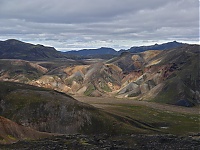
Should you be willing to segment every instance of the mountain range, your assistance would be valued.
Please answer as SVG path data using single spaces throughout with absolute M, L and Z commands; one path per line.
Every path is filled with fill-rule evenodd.
M 64 52 L 67 54 L 77 55 L 82 56 L 89 56 L 87 57 L 98 55 L 118 55 L 118 52 L 112 48 L 103 47 L 96 49 L 86 49 L 75 51 L 76 50 Z
M 75 51 L 73 51 L 61 52 L 52 47 L 48 47 L 38 44 L 36 45 L 28 43 L 13 39 L 11 39 L 4 41 L 0 41 L 0 59 L 13 59 L 34 60 L 41 60 L 70 59 L 74 59 L 79 60 L 77 59 L 94 58 L 98 58 L 109 59 L 115 56 L 119 56 L 121 53 L 126 52 L 136 53 L 145 51 L 150 50 L 163 50 L 171 48 L 175 48 L 185 44 L 174 41 L 158 45 L 159 44 L 157 44 L 149 46 L 131 47 L 130 49 L 117 51 L 112 48 L 100 47 L 102 48 L 94 49 L 86 49 Z
M 152 50 L 163 50 L 175 48 L 179 47 L 184 45 L 184 43 L 176 42 L 178 41 L 172 41 L 174 42 L 170 42 L 161 44 L 157 44 L 148 46 L 144 46 L 132 47 L 131 48 L 126 51 L 128 51 L 132 53 L 145 52 L 143 51 Z
M 10 81 L 19 82 L 52 89 L 62 92 L 74 95 L 99 96 L 107 96 L 124 98 L 127 97 L 134 99 L 153 101 L 171 104 L 187 106 L 193 106 L 198 104 L 200 96 L 199 67 L 199 45 L 181 44 L 177 42 L 171 42 L 167 44 L 141 47 L 140 52 L 138 52 L 139 47 L 135 48 L 137 50 L 132 54 L 134 48 L 115 56 L 110 59 L 93 62 L 86 60 L 88 59 L 79 61 L 70 59 L 66 59 L 67 57 L 62 57 L 61 53 L 52 48 L 47 48 L 43 46 L 39 46 L 38 52 L 49 54 L 51 54 L 51 59 L 47 59 L 46 54 L 43 61 L 35 62 L 31 62 L 23 60 L 5 59 L 0 60 L 1 71 L 0 72 L 0 79 L 4 81 Z M 20 54 L 15 56 L 24 59 L 19 56 L 27 56 L 32 53 L 32 49 L 35 45 L 20 42 L 18 41 L 9 40 L 4 42 L 4 47 L 8 47 L 9 52 L 17 47 L 23 49 Z M 112 49 L 102 48 L 98 50 L 92 50 L 93 54 L 97 51 L 99 56 L 101 50 L 105 54 L 110 54 L 116 51 Z M 65 58 L 64 60 L 48 61 L 58 56 L 61 58 Z M 159 48 L 159 50 L 152 50 L 144 51 L 148 48 L 153 49 Z M 44 55 L 39 55 L 40 53 L 36 55 L 41 59 Z M 173 48 L 164 50 L 168 46 L 177 48 Z M 82 52 L 87 52 L 88 55 L 90 50 L 79 51 Z M 27 50 L 22 48 L 30 48 Z M 175 90 L 180 92 L 172 92 Z M 11 43 L 6 45 L 5 43 Z
M 185 45 L 181 47 L 163 51 L 157 50 L 152 50 L 134 54 L 127 52 L 123 53 L 119 56 L 113 58 L 104 62 L 101 62 L 89 65 L 81 65 L 71 66 L 64 68 L 58 68 L 55 72 L 60 73 L 60 76 L 52 74 L 45 75 L 30 83 L 37 86 L 49 87 L 61 91 L 77 95 L 96 96 L 113 96 L 122 98 L 127 97 L 134 99 L 153 101 L 164 103 L 186 106 L 193 106 L 198 104 L 200 97 L 199 63 L 199 45 Z
M 183 43 L 179 43 L 179 42 L 174 41 L 172 42 L 165 43 L 161 44 L 157 44 L 148 46 L 136 46 L 129 48 L 131 49 L 125 50 L 121 50 L 117 51 L 112 48 L 103 47 L 96 49 L 86 49 L 74 51 L 68 51 L 64 53 L 69 54 L 88 57 L 101 57 L 101 55 L 105 57 L 106 54 L 108 58 L 109 54 L 111 58 L 111 56 L 119 55 L 124 52 L 136 53 L 143 52 L 149 50 L 164 50 L 172 48 L 175 48 L 184 45 Z

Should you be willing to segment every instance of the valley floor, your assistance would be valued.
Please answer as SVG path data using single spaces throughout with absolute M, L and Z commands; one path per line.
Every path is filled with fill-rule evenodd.
M 191 107 L 186 107 L 171 105 L 152 102 L 132 100 L 130 99 L 104 98 L 96 97 L 74 97 L 78 100 L 82 102 L 90 104 L 108 113 L 108 114 L 122 118 L 119 122 L 122 121 L 128 124 L 129 125 L 135 126 L 135 124 L 134 123 L 138 123 L 141 125 L 148 125 L 149 127 L 153 127 L 154 131 L 157 131 L 154 133 L 165 134 L 181 135 L 187 136 L 191 134 L 195 134 L 200 133 L 200 121 L 199 106 Z M 129 122 L 134 122 L 133 125 Z M 137 134 L 137 128 L 135 131 L 136 131 Z
M 200 108 L 199 106 L 193 107 L 185 107 L 172 105 L 157 103 L 155 102 L 141 101 L 129 99 L 109 98 L 111 97 L 89 97 L 75 96 L 74 98 L 82 102 L 90 104 L 98 108 L 107 109 L 105 108 L 112 107 L 120 107 L 117 105 L 122 105 L 124 104 L 138 106 L 145 106 L 151 108 L 160 110 L 164 111 L 175 112 L 187 114 L 199 114 L 200 112 Z

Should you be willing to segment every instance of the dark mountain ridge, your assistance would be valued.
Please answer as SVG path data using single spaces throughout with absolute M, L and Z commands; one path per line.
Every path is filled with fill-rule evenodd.
M 108 59 L 121 55 L 121 53 L 125 52 L 136 53 L 145 51 L 150 50 L 164 50 L 172 48 L 176 48 L 185 44 L 181 43 L 175 41 L 161 44 L 157 44 L 148 46 L 144 46 L 132 47 L 130 49 L 117 51 L 112 48 L 104 47 L 99 48 L 95 49 L 86 49 L 74 51 L 61 52 L 56 50 L 54 47 L 49 47 L 38 44 L 36 45 L 28 43 L 13 39 L 11 39 L 4 41 L 0 41 L 0 59 L 13 59 L 34 60 L 42 60 L 63 59 L 78 59 L 97 58 Z
M 131 49 L 117 51 L 112 48 L 103 47 L 96 49 L 89 49 L 77 50 L 69 51 L 65 52 L 65 54 L 69 54 L 87 57 L 99 57 L 103 55 L 118 56 L 125 52 L 136 53 L 143 52 L 149 50 L 164 50 L 173 48 L 177 48 L 177 47 L 185 45 L 186 44 L 178 42 L 176 41 L 172 41 L 174 42 L 169 42 L 161 44 L 158 44 L 146 46 L 136 46 L 129 48 Z
M 143 51 L 152 50 L 164 50 L 169 49 L 176 48 L 180 46 L 183 46 L 184 44 L 185 43 L 176 42 L 178 41 L 174 41 L 172 42 L 165 43 L 161 44 L 157 44 L 148 46 L 144 46 L 132 47 L 131 48 L 126 51 L 128 51 L 132 53 L 145 52 Z
M 103 55 L 107 54 L 110 55 L 108 54 L 113 55 L 117 55 L 118 53 L 117 51 L 112 48 L 102 47 L 101 48 L 95 49 L 86 49 L 75 51 L 76 50 L 66 52 L 64 53 L 70 54 L 84 56 Z
M 14 39 L 10 39 L 5 41 L 0 41 L 0 58 L 3 59 L 15 59 L 32 60 L 45 60 L 63 58 L 70 58 L 58 51 L 53 47 L 48 47 L 38 44 L 36 45 L 19 41 Z

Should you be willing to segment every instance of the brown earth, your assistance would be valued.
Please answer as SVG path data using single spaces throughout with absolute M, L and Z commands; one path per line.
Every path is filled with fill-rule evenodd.
M 16 142 L 20 140 L 31 139 L 37 139 L 51 136 L 52 134 L 41 132 L 39 132 L 30 128 L 26 127 L 25 127 L 14 122 L 10 120 L 0 116 L 0 143 L 2 144 L 6 144 Z

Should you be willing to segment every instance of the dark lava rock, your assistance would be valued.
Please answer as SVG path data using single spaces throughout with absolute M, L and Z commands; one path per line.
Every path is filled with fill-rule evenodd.
M 0 145 L 0 149 L 4 149 L 9 150 L 13 149 L 18 150 L 65 150 L 63 149 L 70 150 L 179 150 L 177 149 L 186 150 L 198 150 L 200 147 L 200 143 L 199 138 L 194 140 L 193 135 L 192 135 L 188 137 L 180 137 L 173 135 L 120 135 L 116 136 L 102 135 L 82 135 L 79 134 L 75 135 L 70 135 L 56 136 L 39 140 L 31 141 L 20 141 L 16 143 L 8 145 Z

